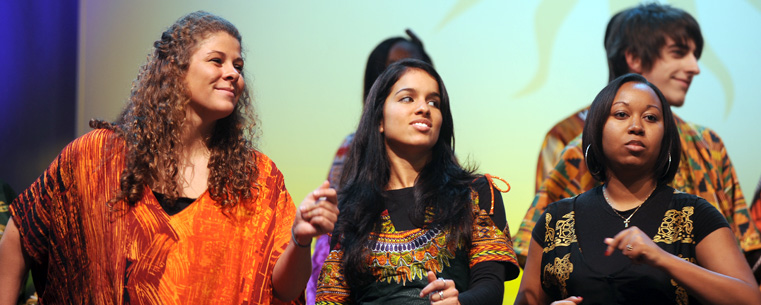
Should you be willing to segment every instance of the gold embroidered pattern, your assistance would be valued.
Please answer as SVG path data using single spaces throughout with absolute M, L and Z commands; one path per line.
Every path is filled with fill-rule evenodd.
M 676 300 L 675 300 L 677 305 L 685 305 L 689 304 L 688 295 L 686 291 L 683 287 L 679 286 L 677 282 L 673 280 L 672 278 L 671 283 L 675 288 Z
M 570 278 L 570 275 L 573 271 L 573 265 L 570 261 L 570 252 L 562 258 L 554 258 L 554 264 L 545 265 L 543 272 L 543 287 L 550 287 L 554 285 L 559 287 L 563 298 L 567 298 L 568 294 L 566 285 L 566 281 Z
M 548 212 L 547 214 L 546 223 L 545 247 L 543 251 L 546 253 L 559 246 L 569 246 L 577 241 L 574 228 L 575 224 L 574 212 L 573 211 L 561 217 L 564 220 L 558 220 L 555 225 L 555 229 L 548 228 L 551 218 Z
M 693 243 L 693 223 L 691 217 L 694 213 L 694 207 L 683 207 L 681 211 L 671 210 L 667 211 L 655 237 L 653 239 L 654 242 L 659 242 L 669 244 L 677 242 L 688 243 Z

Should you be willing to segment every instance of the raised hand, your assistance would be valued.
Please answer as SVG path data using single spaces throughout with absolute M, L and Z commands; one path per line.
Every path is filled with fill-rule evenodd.
M 655 266 L 660 258 L 670 255 L 654 243 L 645 233 L 635 226 L 623 230 L 612 238 L 607 238 L 603 241 L 608 245 L 605 254 L 610 255 L 614 250 L 618 249 L 626 256 L 636 263 L 644 263 L 650 265 Z
M 441 278 L 437 278 L 435 273 L 432 271 L 428 271 L 427 276 L 429 284 L 421 290 L 420 297 L 428 297 L 432 305 L 433 304 L 441 305 L 448 304 L 459 304 L 459 291 L 455 288 L 455 284 L 452 280 Z

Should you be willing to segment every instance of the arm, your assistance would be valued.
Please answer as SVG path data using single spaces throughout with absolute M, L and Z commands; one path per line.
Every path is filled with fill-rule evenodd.
M 28 271 L 28 267 L 25 262 L 21 245 L 19 232 L 12 219 L 10 219 L 6 227 L 6 229 L 0 240 L 0 271 L 0 298 L 0 305 L 15 305 L 17 300 L 22 282 Z
M 313 237 L 332 231 L 334 224 L 337 219 L 338 211 L 336 204 L 336 191 L 329 187 L 327 180 L 317 189 L 308 195 L 301 204 L 298 210 L 291 230 L 293 237 L 276 263 L 272 274 L 273 293 L 278 299 L 288 301 L 296 298 L 303 292 L 309 278 L 311 269 L 311 250 L 309 246 Z M 323 197 L 326 199 L 317 201 Z
M 518 293 L 514 304 L 548 304 L 547 296 L 542 289 L 540 276 L 541 270 L 542 247 L 537 241 L 532 238 L 529 248 L 525 266 Z
M 741 254 L 734 240 L 732 232 L 726 227 L 719 228 L 708 235 L 696 246 L 696 252 L 699 265 L 694 264 L 667 252 L 656 245 L 645 233 L 635 226 L 618 233 L 614 238 L 604 240 L 608 246 L 606 253 L 610 254 L 616 249 L 621 250 L 623 254 L 635 261 L 651 265 L 667 273 L 701 302 L 713 304 L 761 304 L 761 294 L 747 264 Z
M 529 250 L 523 275 L 517 296 L 514 304 L 549 304 L 550 300 L 542 288 L 540 276 L 541 272 L 542 247 L 537 241 L 532 238 L 531 244 Z M 553 305 L 565 305 L 580 304 L 583 299 L 579 296 L 572 296 L 562 300 L 557 301 L 550 303 Z

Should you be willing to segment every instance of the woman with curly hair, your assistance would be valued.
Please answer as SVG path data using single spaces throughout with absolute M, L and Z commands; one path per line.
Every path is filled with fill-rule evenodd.
M 270 159 L 256 150 L 249 139 L 255 134 L 250 98 L 244 77 L 240 33 L 230 22 L 206 12 L 195 12 L 181 18 L 162 34 L 134 83 L 129 103 L 116 122 L 91 121 L 91 126 L 97 129 L 71 142 L 35 183 L 11 204 L 12 218 L 0 244 L 1 265 L 0 293 L 3 297 L 15 295 L 25 271 L 31 269 L 41 302 L 81 304 L 247 304 L 303 302 L 303 290 L 309 277 L 310 261 L 309 244 L 313 237 L 332 230 L 337 214 L 335 191 L 325 183 L 306 197 L 297 212 L 284 184 L 283 176 Z M 9 298 L 0 300 L 0 304 L 11 304 L 16 301 Z
M 341 178 L 339 197 L 340 216 L 331 240 L 331 250 L 321 270 L 316 297 L 316 304 L 497 304 L 502 302 L 505 281 L 518 277 L 519 270 L 511 244 L 501 196 L 495 195 L 491 180 L 459 165 L 454 153 L 454 131 L 448 96 L 441 78 L 431 65 L 417 59 L 404 59 L 389 66 L 377 79 L 370 90 Z

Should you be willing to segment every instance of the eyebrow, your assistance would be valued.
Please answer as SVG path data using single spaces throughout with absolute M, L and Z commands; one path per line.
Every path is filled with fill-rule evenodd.
M 227 56 L 227 54 L 221 51 L 216 50 L 212 50 L 208 52 L 207 51 L 207 56 L 213 54 L 218 54 L 223 56 Z M 242 57 L 239 57 L 233 61 L 239 61 L 243 62 L 244 61 Z
M 619 101 L 615 102 L 612 102 L 614 103 L 610 106 L 613 106 L 617 104 L 623 104 L 627 106 L 628 108 L 629 104 L 629 103 L 625 101 Z M 662 112 L 662 111 L 659 106 L 650 104 L 652 105 L 648 105 L 647 104 L 646 109 L 652 108 L 655 108 Z
M 410 91 L 415 92 L 417 91 L 413 88 L 404 87 L 406 88 L 402 88 L 394 93 L 394 95 L 396 95 L 403 91 Z

